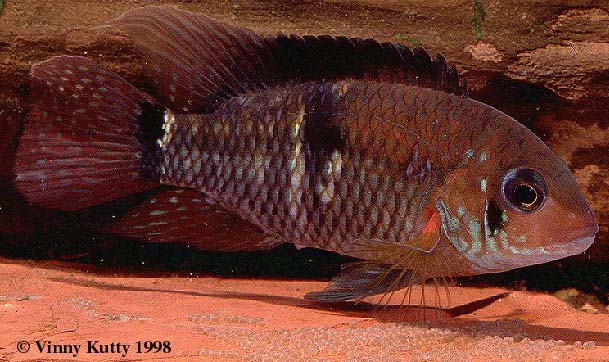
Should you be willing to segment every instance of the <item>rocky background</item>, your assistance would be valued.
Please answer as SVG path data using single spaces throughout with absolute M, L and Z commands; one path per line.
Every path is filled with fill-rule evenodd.
M 428 0 L 294 1 L 225 1 L 219 0 L 149 1 L 127 0 L 104 1 L 84 0 L 4 0 L 0 20 L 0 241 L 4 256 L 25 258 L 62 256 L 65 245 L 73 242 L 78 250 L 69 250 L 70 256 L 90 254 L 86 248 L 97 247 L 99 240 L 83 231 L 56 234 L 54 227 L 58 224 L 71 224 L 75 216 L 38 209 L 26 204 L 11 186 L 13 159 L 16 143 L 28 105 L 28 70 L 32 63 L 60 54 L 87 55 L 115 70 L 136 84 L 140 78 L 139 57 L 120 37 L 100 36 L 91 29 L 121 14 L 124 10 L 145 5 L 170 3 L 264 33 L 328 34 L 367 37 L 425 47 L 432 53 L 441 52 L 468 79 L 472 96 L 509 114 L 536 132 L 571 168 L 598 216 L 601 230 L 596 243 L 586 254 L 567 261 L 480 280 L 538 288 L 555 289 L 572 285 L 594 293 L 607 300 L 609 264 L 609 2 L 577 0 L 530 1 L 526 0 L 489 1 Z M 118 264 L 139 263 L 141 259 L 163 267 L 180 267 L 207 262 L 208 271 L 226 273 L 278 274 L 289 276 L 331 276 L 340 260 L 336 256 L 308 251 L 301 253 L 286 248 L 267 254 L 232 258 L 225 256 L 185 256 L 181 249 L 148 249 L 138 243 L 120 242 L 120 251 L 104 255 L 82 260 L 86 262 L 113 259 Z M 41 230 L 50 232 L 48 241 L 34 235 Z M 104 245 L 115 245 L 104 239 Z

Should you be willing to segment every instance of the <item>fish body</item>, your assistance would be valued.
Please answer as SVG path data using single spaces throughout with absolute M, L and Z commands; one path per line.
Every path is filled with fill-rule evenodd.
M 257 225 L 269 235 L 292 243 L 350 254 L 354 239 L 376 239 L 394 242 L 407 241 L 423 226 L 418 216 L 429 204 L 431 195 L 442 180 L 443 168 L 457 162 L 446 154 L 443 159 L 438 158 L 430 143 L 434 130 L 426 133 L 411 104 L 420 93 L 420 89 L 379 83 L 315 83 L 273 89 L 229 100 L 211 115 L 174 115 L 161 143 L 160 183 L 196 189 L 208 195 L 218 204 Z M 432 110 L 434 98 L 444 94 L 430 94 L 423 107 Z M 438 120 L 447 121 L 448 115 L 438 114 Z M 438 122 L 436 132 L 443 127 Z
M 317 79 L 314 73 L 296 71 L 276 77 L 262 59 L 274 59 L 269 63 L 294 62 L 293 57 L 282 58 L 268 41 L 250 32 L 228 27 L 227 35 L 214 38 L 226 26 L 172 9 L 167 16 L 153 8 L 135 12 L 118 21 L 150 55 L 152 96 L 133 87 L 123 79 L 84 57 L 58 57 L 35 65 L 32 70 L 34 102 L 16 158 L 16 187 L 32 202 L 51 208 L 80 209 L 164 185 L 200 193 L 201 199 L 243 219 L 264 235 L 245 242 L 230 242 L 250 249 L 267 248 L 285 242 L 343 253 L 370 262 L 346 269 L 327 290 L 309 296 L 318 300 L 348 300 L 395 289 L 432 278 L 502 271 L 582 253 L 593 241 L 598 228 L 594 216 L 566 165 L 531 132 L 507 115 L 465 96 L 442 60 L 413 78 L 401 65 L 399 81 L 387 81 L 386 68 L 377 66 L 373 72 L 364 64 L 343 73 L 334 70 L 335 79 Z M 107 229 L 111 232 L 129 227 L 131 235 L 172 242 L 181 231 L 163 210 L 151 210 L 146 225 L 125 224 Z M 188 48 L 192 43 L 173 37 L 181 25 L 211 33 L 210 41 L 194 51 Z M 197 239 L 197 226 L 202 220 L 190 209 L 178 214 L 182 224 L 193 223 L 187 235 Z M 217 38 L 230 55 L 227 60 L 206 57 Z M 151 19 L 159 20 L 169 30 L 140 36 Z M 347 39 L 334 42 L 354 53 L 368 45 Z M 259 55 L 257 59 L 244 61 L 240 52 Z M 305 54 L 285 46 L 279 48 L 290 54 Z M 197 74 L 192 81 L 187 78 L 189 68 Z M 231 251 L 229 245 L 216 248 Z M 194 58 L 201 53 L 205 61 Z
M 498 207 L 490 187 L 500 188 L 487 172 L 527 164 L 526 154 L 547 152 L 547 148 L 525 128 L 501 112 L 475 101 L 441 92 L 396 84 L 361 82 L 340 82 L 336 83 L 316 83 L 277 88 L 228 100 L 211 115 L 170 115 L 161 142 L 160 183 L 196 189 L 208 195 L 218 204 L 258 226 L 269 236 L 286 242 L 338 252 L 370 260 L 375 252 L 358 248 L 358 241 L 378 242 L 406 246 L 428 252 L 437 246 L 433 244 L 418 246 L 414 243 L 435 215 L 442 216 L 444 233 L 436 238 L 435 244 L 444 236 L 473 260 L 479 261 L 470 272 L 508 270 L 523 263 L 526 258 L 547 261 L 560 254 L 560 250 L 542 247 L 528 248 L 524 242 L 514 243 L 512 239 L 527 239 L 526 231 L 510 236 L 505 225 L 494 225 L 489 220 L 489 207 Z M 556 157 L 543 162 L 534 162 L 551 178 L 559 181 L 571 174 Z M 595 228 L 593 221 L 581 232 L 579 244 L 587 245 Z M 576 222 L 581 222 L 590 217 L 584 199 L 575 199 L 584 212 Z M 451 223 L 466 224 L 459 232 L 468 236 L 452 237 Z M 451 211 L 455 191 L 463 200 L 456 207 L 463 215 Z M 497 150 L 519 156 L 507 158 L 511 165 L 495 165 L 504 161 Z M 500 248 L 517 255 L 516 261 L 506 260 Z M 481 206 L 471 207 L 463 196 L 467 193 Z M 521 145 L 514 145 L 512 138 L 521 140 Z M 504 210 L 493 210 L 505 218 Z

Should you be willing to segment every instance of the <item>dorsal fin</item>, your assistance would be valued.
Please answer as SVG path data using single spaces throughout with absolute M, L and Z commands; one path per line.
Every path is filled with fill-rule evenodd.
M 423 48 L 410 49 L 404 45 L 367 39 L 341 37 L 284 35 L 262 36 L 247 29 L 216 21 L 200 14 L 196 14 L 170 6 L 151 6 L 128 11 L 109 24 L 110 28 L 126 32 L 127 36 L 143 54 L 145 75 L 150 89 L 160 102 L 177 112 L 212 112 L 223 100 L 238 94 L 274 85 L 312 81 L 347 79 L 362 79 L 400 83 L 425 87 L 465 96 L 467 92 L 465 84 L 460 84 L 456 67 L 447 64 L 441 54 L 432 59 Z

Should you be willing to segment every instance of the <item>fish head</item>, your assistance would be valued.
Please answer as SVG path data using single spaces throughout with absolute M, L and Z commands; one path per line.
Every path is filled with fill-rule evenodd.
M 437 199 L 436 206 L 440 215 L 442 231 L 466 263 L 470 263 L 465 273 L 475 274 L 504 271 L 559 259 L 584 252 L 593 242 L 598 229 L 594 214 L 584 195 L 566 164 L 529 130 L 511 118 L 495 110 L 496 123 L 480 136 L 486 139 L 476 150 L 468 150 L 468 160 L 447 177 L 443 192 Z

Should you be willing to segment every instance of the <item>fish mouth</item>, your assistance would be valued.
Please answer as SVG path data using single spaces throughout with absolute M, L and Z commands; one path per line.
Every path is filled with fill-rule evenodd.
M 572 231 L 552 239 L 545 239 L 542 245 L 529 247 L 515 243 L 508 243 L 506 239 L 504 243 L 498 243 L 494 236 L 487 232 L 478 231 L 478 237 L 483 239 L 482 243 L 478 242 L 478 247 L 474 250 L 463 236 L 467 232 L 461 227 L 464 222 L 451 214 L 450 209 L 440 200 L 437 207 L 441 217 L 443 234 L 461 255 L 472 264 L 472 270 L 479 274 L 488 273 L 497 273 L 537 264 L 541 264 L 583 253 L 592 245 L 599 230 L 599 226 L 591 216 L 583 220 L 583 227 L 578 227 Z M 496 247 L 490 253 L 488 245 L 492 243 Z
M 563 243 L 559 243 L 548 246 L 545 249 L 549 255 L 562 255 L 563 257 L 580 254 L 585 251 L 591 246 L 595 239 L 595 235 L 589 235 L 569 242 Z
M 593 243 L 597 234 L 599 229 L 597 224 L 591 224 L 578 230 L 577 233 L 570 235 L 565 239 L 570 241 L 558 241 L 550 243 L 542 247 L 528 249 L 526 253 L 522 252 L 515 254 L 514 253 L 504 254 L 498 258 L 488 258 L 493 261 L 481 267 L 487 266 L 489 271 L 493 273 L 506 271 L 518 268 L 532 265 L 541 264 L 580 254 L 587 250 Z
M 585 251 L 591 246 L 595 239 L 595 237 L 599 230 L 599 226 L 595 223 L 591 223 L 577 231 L 578 232 L 565 239 L 569 240 L 571 241 L 552 243 L 545 248 L 550 255 L 561 255 L 568 256 L 580 254 Z

